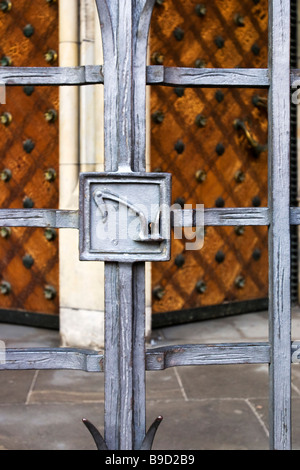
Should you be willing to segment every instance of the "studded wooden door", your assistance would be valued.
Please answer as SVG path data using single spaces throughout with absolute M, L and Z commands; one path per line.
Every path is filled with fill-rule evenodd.
M 58 122 L 58 87 L 17 86 L 6 88 L 6 103 L 0 106 L 0 130 L 1 148 L 0 167 L 1 175 L 0 208 L 55 208 L 58 204 Z M 47 325 L 55 327 L 58 323 L 58 239 L 56 231 L 52 229 L 30 228 L 4 228 L 0 231 L 0 320 L 4 321 Z M 16 66 L 49 67 L 58 65 L 58 7 L 56 0 L 13 1 L 0 3 L 0 32 L 1 36 L 0 61 L 2 67 Z
M 152 171 L 170 172 L 173 176 L 173 202 L 184 204 L 204 203 L 205 207 L 257 207 L 267 205 L 267 133 L 268 129 L 267 108 L 267 90 L 233 88 L 215 89 L 152 87 L 151 96 L 152 129 L 151 134 L 151 159 Z M 171 261 L 162 265 L 154 263 L 152 273 L 153 305 L 154 325 L 204 318 L 265 307 L 268 290 L 268 261 L 267 228 L 263 227 L 207 227 L 204 246 L 201 251 L 185 251 L 185 240 L 173 240 Z M 150 42 L 151 63 L 169 66 L 238 68 L 267 67 L 268 45 L 268 0 L 213 0 L 201 3 L 196 0 L 157 0 L 152 19 Z M 222 305 L 222 310 L 214 309 L 216 305 Z

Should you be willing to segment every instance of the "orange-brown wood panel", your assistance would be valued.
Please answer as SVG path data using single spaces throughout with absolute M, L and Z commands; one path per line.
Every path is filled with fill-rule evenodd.
M 267 91 L 248 89 L 199 89 L 152 86 L 151 91 L 151 170 L 170 172 L 173 176 L 173 201 L 182 204 L 203 204 L 207 207 L 247 207 L 267 205 L 267 132 L 268 128 L 267 109 Z M 232 68 L 267 67 L 268 33 L 268 0 L 225 0 L 212 0 L 200 3 L 196 0 L 165 0 L 157 3 L 154 10 L 150 36 L 150 55 L 152 64 L 162 64 L 166 66 Z M 183 310 L 237 301 L 265 298 L 268 292 L 268 238 L 267 227 L 243 227 L 236 230 L 232 227 L 207 227 L 203 249 L 196 251 L 186 251 L 185 239 L 172 241 L 172 260 L 167 263 L 153 263 L 152 276 L 153 300 L 153 313 Z M 251 132 L 250 140 L 241 127 L 234 125 L 238 119 Z
M 57 87 L 6 87 L 6 104 L 0 106 L 0 139 L 1 143 L 0 166 L 1 177 L 0 184 L 0 208 L 21 208 L 25 207 L 44 208 L 58 208 L 58 120 L 59 98 Z M 58 233 L 38 228 L 12 228 L 8 230 L 0 230 L 0 309 L 16 310 L 57 315 L 59 310 L 58 285 L 59 276 L 58 267 Z M 44 0 L 12 0 L 12 9 L 7 12 L 0 11 L 0 31 L 1 37 L 0 58 L 3 67 L 7 59 L 12 66 L 58 66 L 58 57 L 54 55 L 54 61 L 47 62 L 49 51 L 58 51 L 58 3 Z M 11 117 L 11 122 L 5 122 L 5 116 Z

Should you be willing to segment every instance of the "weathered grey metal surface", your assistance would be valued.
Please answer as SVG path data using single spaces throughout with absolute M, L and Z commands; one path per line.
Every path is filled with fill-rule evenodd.
M 79 212 L 75 210 L 37 209 L 0 209 L 0 226 L 15 227 L 25 227 L 32 226 L 41 227 L 68 228 L 79 229 Z M 204 210 L 204 222 L 206 226 L 216 226 L 257 225 L 266 226 L 270 224 L 269 208 L 224 208 L 219 209 L 213 208 Z M 183 210 L 176 209 L 171 214 L 171 227 L 195 227 L 197 219 L 196 210 L 191 210 L 187 209 Z M 290 225 L 300 225 L 300 208 L 291 207 L 290 210 Z
M 0 83 L 12 86 L 23 85 L 57 85 L 64 86 L 98 84 L 103 83 L 103 66 L 81 66 L 79 67 L 28 67 L 0 67 Z
M 5 352 L 5 364 L 0 364 L 0 370 L 49 370 L 53 369 L 70 370 L 80 370 L 88 372 L 101 372 L 104 370 L 103 363 L 103 355 L 91 350 L 84 350 L 69 348 L 34 348 L 30 349 L 7 349 Z
M 68 228 L 79 229 L 79 212 L 75 210 L 37 209 L 0 209 L 0 226 L 15 227 L 27 227 L 32 226 L 41 227 Z M 270 224 L 269 208 L 212 208 L 204 210 L 204 222 L 206 226 L 224 226 L 247 225 L 257 225 L 266 226 Z M 175 209 L 171 214 L 171 227 L 195 227 L 197 219 L 196 210 L 191 210 L 187 209 L 183 210 Z M 290 225 L 300 225 L 300 208 L 291 207 L 290 210 Z
M 159 66 L 146 66 L 146 81 L 148 85 L 163 84 L 173 86 L 183 85 L 192 87 L 196 86 L 223 87 L 233 86 L 246 87 L 269 87 L 269 78 L 267 69 L 208 69 L 174 68 Z M 45 68 L 41 67 L 2 67 L 0 70 L 0 82 L 5 84 L 14 86 L 21 85 L 59 85 L 64 86 L 98 84 L 104 84 L 103 66 L 58 67 Z M 296 76 L 294 71 L 293 78 Z
M 160 348 L 151 349 L 146 352 L 146 371 L 162 370 L 176 366 L 234 364 L 249 364 L 270 363 L 270 347 L 268 343 L 253 343 L 251 344 L 226 344 L 188 345 L 168 346 Z M 45 348 L 36 348 L 29 350 L 19 349 L 8 349 L 6 352 L 6 360 L 5 364 L 0 364 L 0 370 L 50 370 L 54 369 L 67 370 L 80 370 L 88 372 L 104 372 L 104 355 L 92 350 L 86 350 L 62 348 L 53 349 Z M 300 351 L 300 346 L 296 343 L 293 347 L 294 358 L 296 358 L 295 352 Z M 116 382 L 115 387 L 119 386 Z
M 269 212 L 268 208 L 232 208 L 220 209 L 212 208 L 210 209 L 204 209 L 204 224 L 207 226 L 224 226 L 247 225 L 260 225 L 265 226 L 269 225 Z M 171 222 L 173 227 L 195 227 L 197 224 L 197 210 L 184 209 L 184 210 L 176 209 L 171 212 Z
M 13 227 L 40 227 L 63 228 L 69 228 L 78 229 L 79 222 L 78 219 L 78 211 L 74 211 L 49 209 L 0 209 L 0 226 Z
M 227 87 L 231 86 L 252 88 L 250 87 L 261 88 L 268 87 L 270 82 L 268 71 L 267 69 L 215 69 L 203 68 L 203 69 L 179 67 L 148 66 L 147 71 L 147 80 L 148 84 L 161 84 L 173 86 L 184 86 L 195 87 L 199 86 L 204 87 Z
M 0 226 L 17 227 L 29 226 L 79 229 L 79 212 L 75 210 L 37 209 L 0 209 Z M 224 226 L 247 225 L 257 225 L 266 226 L 270 224 L 269 208 L 231 208 L 219 209 L 213 208 L 204 210 L 204 223 L 208 226 Z M 171 227 L 195 227 L 197 219 L 196 210 L 191 210 L 187 209 L 183 210 L 175 209 L 171 214 Z M 290 210 L 290 225 L 300 225 L 300 209 L 292 207 Z
M 271 0 L 269 4 L 269 66 L 271 83 L 269 94 L 269 140 L 268 144 L 269 154 L 269 199 L 270 217 L 269 240 L 269 300 L 271 359 L 270 372 L 270 445 L 272 449 L 281 450 L 290 449 L 291 444 L 291 319 L 290 276 L 291 255 L 290 250 L 290 174 L 289 163 L 290 141 L 290 2 L 286 0 Z
M 270 356 L 268 343 L 254 343 L 250 344 L 218 344 L 196 345 L 182 345 L 159 348 L 147 353 L 147 370 L 162 370 L 170 367 L 190 365 L 201 365 L 232 364 L 269 363 Z
M 266 364 L 270 363 L 270 347 L 269 343 L 227 343 L 223 344 L 176 345 L 150 349 L 146 351 L 146 370 L 150 371 L 163 370 L 170 367 L 181 366 L 201 365 L 242 364 Z M 6 349 L 6 364 L 0 364 L 0 370 L 51 370 L 55 369 L 66 370 L 80 370 L 88 372 L 95 372 L 99 373 L 104 372 L 104 354 L 98 351 L 67 348 L 34 348 L 30 349 Z M 291 351 L 292 363 L 300 363 L 300 341 L 295 341 L 291 343 Z
M 7 226 L 11 227 L 24 226 L 50 227 L 57 228 L 70 228 L 79 229 L 79 212 L 75 210 L 71 211 L 44 209 L 0 209 L 0 226 Z M 236 208 L 214 209 L 205 209 L 204 214 L 204 223 L 208 226 L 260 225 L 269 225 L 269 212 L 268 208 Z M 196 210 L 183 210 L 175 209 L 171 214 L 171 223 L 172 227 L 194 227 L 197 222 L 197 215 Z M 299 224 L 300 218 L 300 209 L 296 208 L 291 208 L 291 224 Z
M 101 23 L 105 67 L 104 72 L 104 96 L 105 172 L 144 172 L 146 168 L 145 156 L 146 144 L 146 57 L 148 33 L 154 0 L 96 0 Z M 140 448 L 145 437 L 145 346 L 144 342 L 145 322 L 145 263 L 135 265 L 106 263 L 105 270 L 105 338 L 105 376 L 105 440 L 108 448 L 127 450 Z
M 270 83 L 269 73 L 268 69 L 198 69 L 179 67 L 168 67 L 152 65 L 146 67 L 146 81 L 147 85 L 155 85 L 201 87 L 231 87 L 229 86 L 256 88 L 264 88 L 269 87 Z M 4 67 L 0 68 L 0 82 L 10 86 L 31 85 L 52 85 L 67 86 L 97 84 L 104 84 L 103 65 L 96 66 L 92 65 L 90 66 L 68 67 Z M 293 69 L 290 75 L 290 83 L 292 87 L 294 82 L 300 78 L 300 70 Z
M 166 261 L 170 259 L 170 240 L 171 236 L 170 223 L 171 187 L 171 175 L 160 173 L 116 173 L 112 174 L 102 173 L 83 173 L 80 177 L 80 260 L 127 262 Z M 135 229 L 130 233 L 129 227 L 135 225 Z

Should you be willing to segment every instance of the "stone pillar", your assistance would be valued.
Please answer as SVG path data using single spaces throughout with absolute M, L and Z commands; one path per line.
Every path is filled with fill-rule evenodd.
M 100 171 L 104 170 L 103 85 L 78 87 L 60 87 L 60 209 L 78 209 L 78 180 L 79 172 Z M 78 235 L 77 230 L 60 230 L 60 324 L 61 346 L 66 347 L 75 347 L 101 349 L 104 344 L 104 264 L 99 262 L 80 262 L 78 251 Z M 94 0 L 60 0 L 60 66 L 103 65 L 100 24 Z M 146 338 L 151 334 L 151 264 L 146 264 Z M 150 170 L 149 158 L 150 136 L 148 131 L 147 150 L 147 171 Z
M 102 263 L 90 262 L 80 262 L 78 250 L 78 232 L 74 230 L 60 230 L 60 324 L 61 346 L 101 349 L 104 339 L 104 271 Z M 95 110 L 96 99 L 99 100 L 101 92 L 94 87 L 60 87 L 60 209 L 78 209 L 78 177 L 80 171 L 94 171 L 96 167 L 96 156 L 100 160 L 101 153 L 99 147 L 101 123 L 95 121 L 100 117 L 100 112 Z M 93 0 L 60 0 L 60 66 L 92 65 L 95 60 L 95 9 Z

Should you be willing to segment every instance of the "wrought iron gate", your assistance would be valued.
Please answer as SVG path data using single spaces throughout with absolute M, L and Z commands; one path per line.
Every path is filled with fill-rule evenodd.
M 288 450 L 291 446 L 291 362 L 299 362 L 300 344 L 291 342 L 290 255 L 290 225 L 300 225 L 300 209 L 290 207 L 290 177 L 289 170 L 291 81 L 297 78 L 297 71 L 290 71 L 290 0 L 269 0 L 269 69 L 197 69 L 146 65 L 146 57 L 148 30 L 155 0 L 96 0 L 101 21 L 104 53 L 104 66 L 67 68 L 22 68 L 8 67 L 0 70 L 0 80 L 7 85 L 79 85 L 103 83 L 105 96 L 105 173 L 81 174 L 80 211 L 25 209 L 4 209 L 0 211 L 0 220 L 2 226 L 30 226 L 80 229 L 80 259 L 105 260 L 105 275 L 106 340 L 104 357 L 97 352 L 65 349 L 23 350 L 8 350 L 2 369 L 77 369 L 105 373 L 105 435 L 103 439 L 90 422 L 85 423 L 93 435 L 99 449 L 150 449 L 160 418 L 145 433 L 145 370 L 161 370 L 168 367 L 188 365 L 261 363 L 270 365 L 270 448 Z M 177 228 L 196 226 L 200 211 L 193 209 L 176 209 L 170 218 L 166 209 L 170 201 L 170 177 L 166 174 L 145 173 L 146 118 L 145 114 L 146 84 L 161 86 L 265 88 L 269 90 L 269 207 L 251 208 L 216 208 L 204 210 L 205 226 L 269 226 L 269 283 L 270 337 L 268 343 L 238 344 L 184 345 L 167 347 L 145 351 L 144 331 L 145 315 L 145 261 L 168 260 L 170 245 L 170 226 Z M 119 237 L 98 241 L 115 203 L 119 203 L 122 225 L 130 208 L 130 217 L 138 221 L 139 232 L 131 239 Z M 150 204 L 155 204 L 156 211 L 152 219 L 147 219 L 140 207 L 140 202 L 148 209 Z

